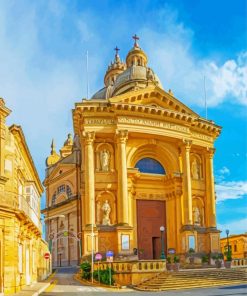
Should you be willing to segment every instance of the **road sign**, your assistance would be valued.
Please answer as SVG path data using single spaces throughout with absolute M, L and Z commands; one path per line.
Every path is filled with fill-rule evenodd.
M 107 262 L 113 262 L 113 258 L 114 252 L 112 251 L 107 251 L 106 254 L 106 258 Z
M 168 254 L 175 254 L 176 252 L 177 251 L 173 248 L 168 248 Z
M 99 260 L 98 261 L 102 259 L 102 254 L 98 253 L 95 255 L 95 260 Z
M 50 260 L 50 252 L 49 254 L 48 252 L 44 254 L 44 258 L 48 260 L 49 258 Z

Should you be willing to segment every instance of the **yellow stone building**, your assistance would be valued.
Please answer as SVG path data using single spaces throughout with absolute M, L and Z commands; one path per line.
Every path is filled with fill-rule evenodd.
M 234 259 L 242 259 L 247 258 L 247 233 L 243 234 L 235 235 L 231 235 L 228 237 L 229 243 L 229 248 L 231 251 L 233 260 Z M 221 250 L 223 254 L 228 250 L 227 238 L 225 237 L 226 238 L 221 238 L 220 242 L 221 246 Z
M 170 248 L 178 254 L 185 254 L 189 248 L 194 248 L 197 253 L 220 251 L 219 231 L 216 226 L 214 175 L 213 170 L 214 142 L 222 129 L 212 121 L 202 118 L 176 98 L 170 90 L 166 91 L 154 71 L 148 67 L 148 57 L 135 40 L 134 47 L 128 52 L 125 63 L 120 60 L 117 47 L 114 61 L 109 65 L 104 78 L 105 86 L 89 99 L 76 103 L 73 111 L 74 141 L 70 135 L 58 155 L 53 144 L 51 154 L 47 159 L 47 169 L 44 184 L 46 188 L 46 208 L 44 212 L 47 218 L 47 238 L 53 245 L 54 266 L 71 264 L 71 258 L 79 260 L 80 254 L 85 255 L 92 253 L 92 240 L 94 252 L 112 250 L 115 256 L 133 257 L 133 249 L 138 249 L 139 259 L 154 259 L 160 257 L 161 247 L 161 226 L 165 227 L 164 241 L 166 255 Z M 71 244 L 72 250 L 67 247 Z
M 37 281 L 46 278 L 50 271 L 50 262 L 44 259 L 44 253 L 48 251 L 48 245 L 41 237 L 42 231 L 40 219 L 40 199 L 43 189 L 29 150 L 22 130 L 20 126 L 14 125 L 8 127 L 6 124 L 6 118 L 11 112 L 5 105 L 4 100 L 0 98 L 0 295 L 18 292 L 24 285 L 29 285 Z

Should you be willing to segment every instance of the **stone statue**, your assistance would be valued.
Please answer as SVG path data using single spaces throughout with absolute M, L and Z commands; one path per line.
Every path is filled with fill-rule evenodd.
M 193 221 L 195 225 L 201 225 L 201 222 L 200 211 L 198 207 L 194 207 L 193 210 Z
M 199 173 L 200 167 L 196 159 L 194 158 L 193 162 L 192 163 L 191 168 L 192 178 L 198 180 L 200 177 L 200 171 Z
M 104 149 L 104 150 L 100 152 L 100 159 L 101 167 L 101 171 L 105 172 L 109 171 L 110 159 L 110 152 L 108 150 Z
M 105 225 L 111 225 L 110 220 L 110 216 L 111 208 L 109 202 L 108 204 L 108 200 L 106 200 L 103 205 L 102 208 L 103 213 L 103 217 L 102 224 Z

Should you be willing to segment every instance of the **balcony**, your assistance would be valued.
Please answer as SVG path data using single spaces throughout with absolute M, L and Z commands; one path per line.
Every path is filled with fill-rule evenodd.
M 19 195 L 19 197 L 16 193 L 8 192 L 0 192 L 0 207 L 7 209 L 13 210 L 16 212 L 20 212 L 24 214 L 41 232 L 42 226 L 38 216 L 35 212 L 31 207 L 29 203 L 28 203 L 23 195 Z

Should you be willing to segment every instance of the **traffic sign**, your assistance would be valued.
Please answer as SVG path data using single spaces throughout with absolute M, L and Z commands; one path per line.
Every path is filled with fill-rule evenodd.
M 44 254 L 44 258 L 46 259 L 50 259 L 50 252 L 49 254 L 48 252 Z
M 101 260 L 102 258 L 102 254 L 98 253 L 95 255 L 95 260 Z

